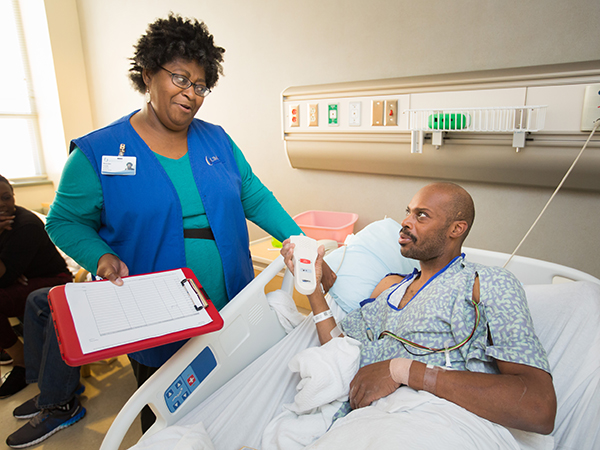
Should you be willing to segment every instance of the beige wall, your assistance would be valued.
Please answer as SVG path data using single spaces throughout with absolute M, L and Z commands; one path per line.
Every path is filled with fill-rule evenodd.
M 128 61 L 135 41 L 151 21 L 172 11 L 194 17 L 206 21 L 218 44 L 226 47 L 225 76 L 203 106 L 198 117 L 223 125 L 244 152 L 256 172 L 292 215 L 310 209 L 353 211 L 360 215 L 357 229 L 385 215 L 401 220 L 406 203 L 420 187 L 431 180 L 423 179 L 290 169 L 281 140 L 280 92 L 289 86 L 559 63 L 597 59 L 600 54 L 597 20 L 600 15 L 600 3 L 596 0 L 460 0 L 448 1 L 376 0 L 308 0 L 297 2 L 282 0 L 245 1 L 233 0 L 204 1 L 196 0 L 76 0 L 94 127 L 102 126 L 140 106 L 143 98 L 132 90 L 127 79 Z M 600 236 L 595 227 L 600 221 L 600 194 L 568 191 L 560 193 L 519 254 L 570 265 L 600 277 Z M 551 190 L 466 183 L 477 204 L 477 220 L 467 245 L 511 253 L 551 194 Z M 262 235 L 260 229 L 251 229 L 253 239 Z M 76 25 L 70 30 L 73 40 L 78 39 Z
M 45 10 L 48 22 L 49 33 L 51 37 L 51 48 L 54 61 L 58 95 L 63 126 L 64 140 L 64 145 L 62 152 L 66 155 L 70 140 L 93 130 L 89 91 L 87 81 L 76 2 L 75 0 L 61 0 L 57 1 L 45 0 Z
M 53 185 L 50 181 L 49 183 L 44 183 L 25 185 L 19 185 L 14 188 L 16 204 L 31 210 L 34 210 L 38 212 L 47 213 L 47 205 L 52 203 L 54 199 L 54 189 Z

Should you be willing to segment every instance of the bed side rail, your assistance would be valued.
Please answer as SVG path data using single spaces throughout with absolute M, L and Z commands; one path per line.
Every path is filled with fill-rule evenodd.
M 558 264 L 522 256 L 516 255 L 505 268 L 510 271 L 525 285 L 540 284 L 550 284 L 566 280 L 579 281 L 588 281 L 600 284 L 600 280 L 582 271 Z M 502 267 L 511 255 L 504 253 L 467 247 L 463 247 L 463 251 L 466 255 L 468 261 L 479 263 L 490 266 L 495 266 Z M 562 280 L 556 280 L 557 276 Z
M 269 306 L 264 290 L 267 283 L 285 267 L 283 259 L 280 255 L 231 301 L 220 312 L 224 322 L 223 328 L 216 332 L 192 338 L 134 393 L 121 410 L 113 422 L 102 443 L 101 450 L 117 450 L 130 426 L 145 405 L 149 405 L 157 417 L 155 424 L 145 434 L 150 435 L 174 423 L 184 416 L 282 338 L 286 334 L 275 313 Z M 293 287 L 293 278 L 287 269 L 282 288 L 291 295 Z

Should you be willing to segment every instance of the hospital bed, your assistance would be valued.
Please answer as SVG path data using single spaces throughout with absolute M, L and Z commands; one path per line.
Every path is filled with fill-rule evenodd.
M 224 321 L 223 329 L 214 333 L 193 338 L 143 385 L 134 394 L 116 417 L 101 446 L 101 450 L 117 449 L 127 431 L 143 407 L 148 403 L 158 419 L 142 438 L 140 444 L 149 439 L 157 439 L 169 429 L 175 430 L 181 423 L 190 426 L 193 414 L 205 414 L 201 418 L 206 421 L 221 404 L 230 402 L 230 397 L 218 398 L 220 389 L 231 379 L 237 390 L 248 388 L 247 382 L 240 378 L 243 373 L 264 369 L 266 359 L 277 347 L 284 348 L 283 353 L 300 350 L 304 347 L 318 345 L 312 320 L 304 321 L 302 327 L 312 327 L 308 337 L 288 336 L 275 311 L 269 305 L 269 300 L 290 296 L 293 289 L 293 279 L 287 270 L 280 290 L 265 294 L 265 285 L 285 268 L 281 255 L 221 311 Z M 586 448 L 600 448 L 600 361 L 600 280 L 576 269 L 516 255 L 507 266 L 525 286 L 536 331 L 548 353 L 558 400 L 558 411 L 553 436 L 555 449 Z M 354 308 L 361 299 L 368 297 L 376 282 L 389 272 L 408 273 L 417 263 L 401 257 L 397 242 L 399 224 L 388 218 L 371 224 L 346 240 L 346 245 L 326 256 L 326 261 L 339 276 L 328 298 L 336 317 Z M 502 266 L 510 255 L 481 249 L 463 248 L 468 260 L 492 266 Z M 271 408 L 257 407 L 255 414 L 274 415 L 278 407 L 294 394 L 288 390 L 280 392 L 279 404 Z M 160 448 L 182 448 L 181 444 L 164 442 Z M 272 374 L 274 384 L 283 375 L 274 370 Z M 244 441 L 242 436 L 242 444 L 258 447 L 260 443 Z M 243 434 L 243 424 L 238 421 L 237 431 Z M 281 347 L 286 340 L 294 340 L 286 347 Z M 260 423 L 265 424 L 271 417 L 266 417 Z M 215 442 L 215 449 L 224 449 Z

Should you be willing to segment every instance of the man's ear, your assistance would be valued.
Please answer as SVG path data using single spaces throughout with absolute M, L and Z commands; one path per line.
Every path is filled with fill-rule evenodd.
M 468 229 L 468 225 L 466 221 L 460 220 L 456 220 L 458 221 L 454 221 L 450 227 L 450 237 L 454 239 L 458 239 L 462 237 L 467 231 Z

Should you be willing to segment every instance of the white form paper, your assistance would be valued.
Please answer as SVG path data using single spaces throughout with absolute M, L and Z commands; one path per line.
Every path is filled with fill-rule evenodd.
M 123 279 L 124 284 L 118 287 L 109 281 L 103 281 L 84 283 L 68 283 L 65 288 L 65 293 L 83 354 L 163 335 L 208 324 L 213 321 L 205 309 L 197 311 L 186 287 L 180 282 L 186 278 L 181 269 L 127 278 Z

